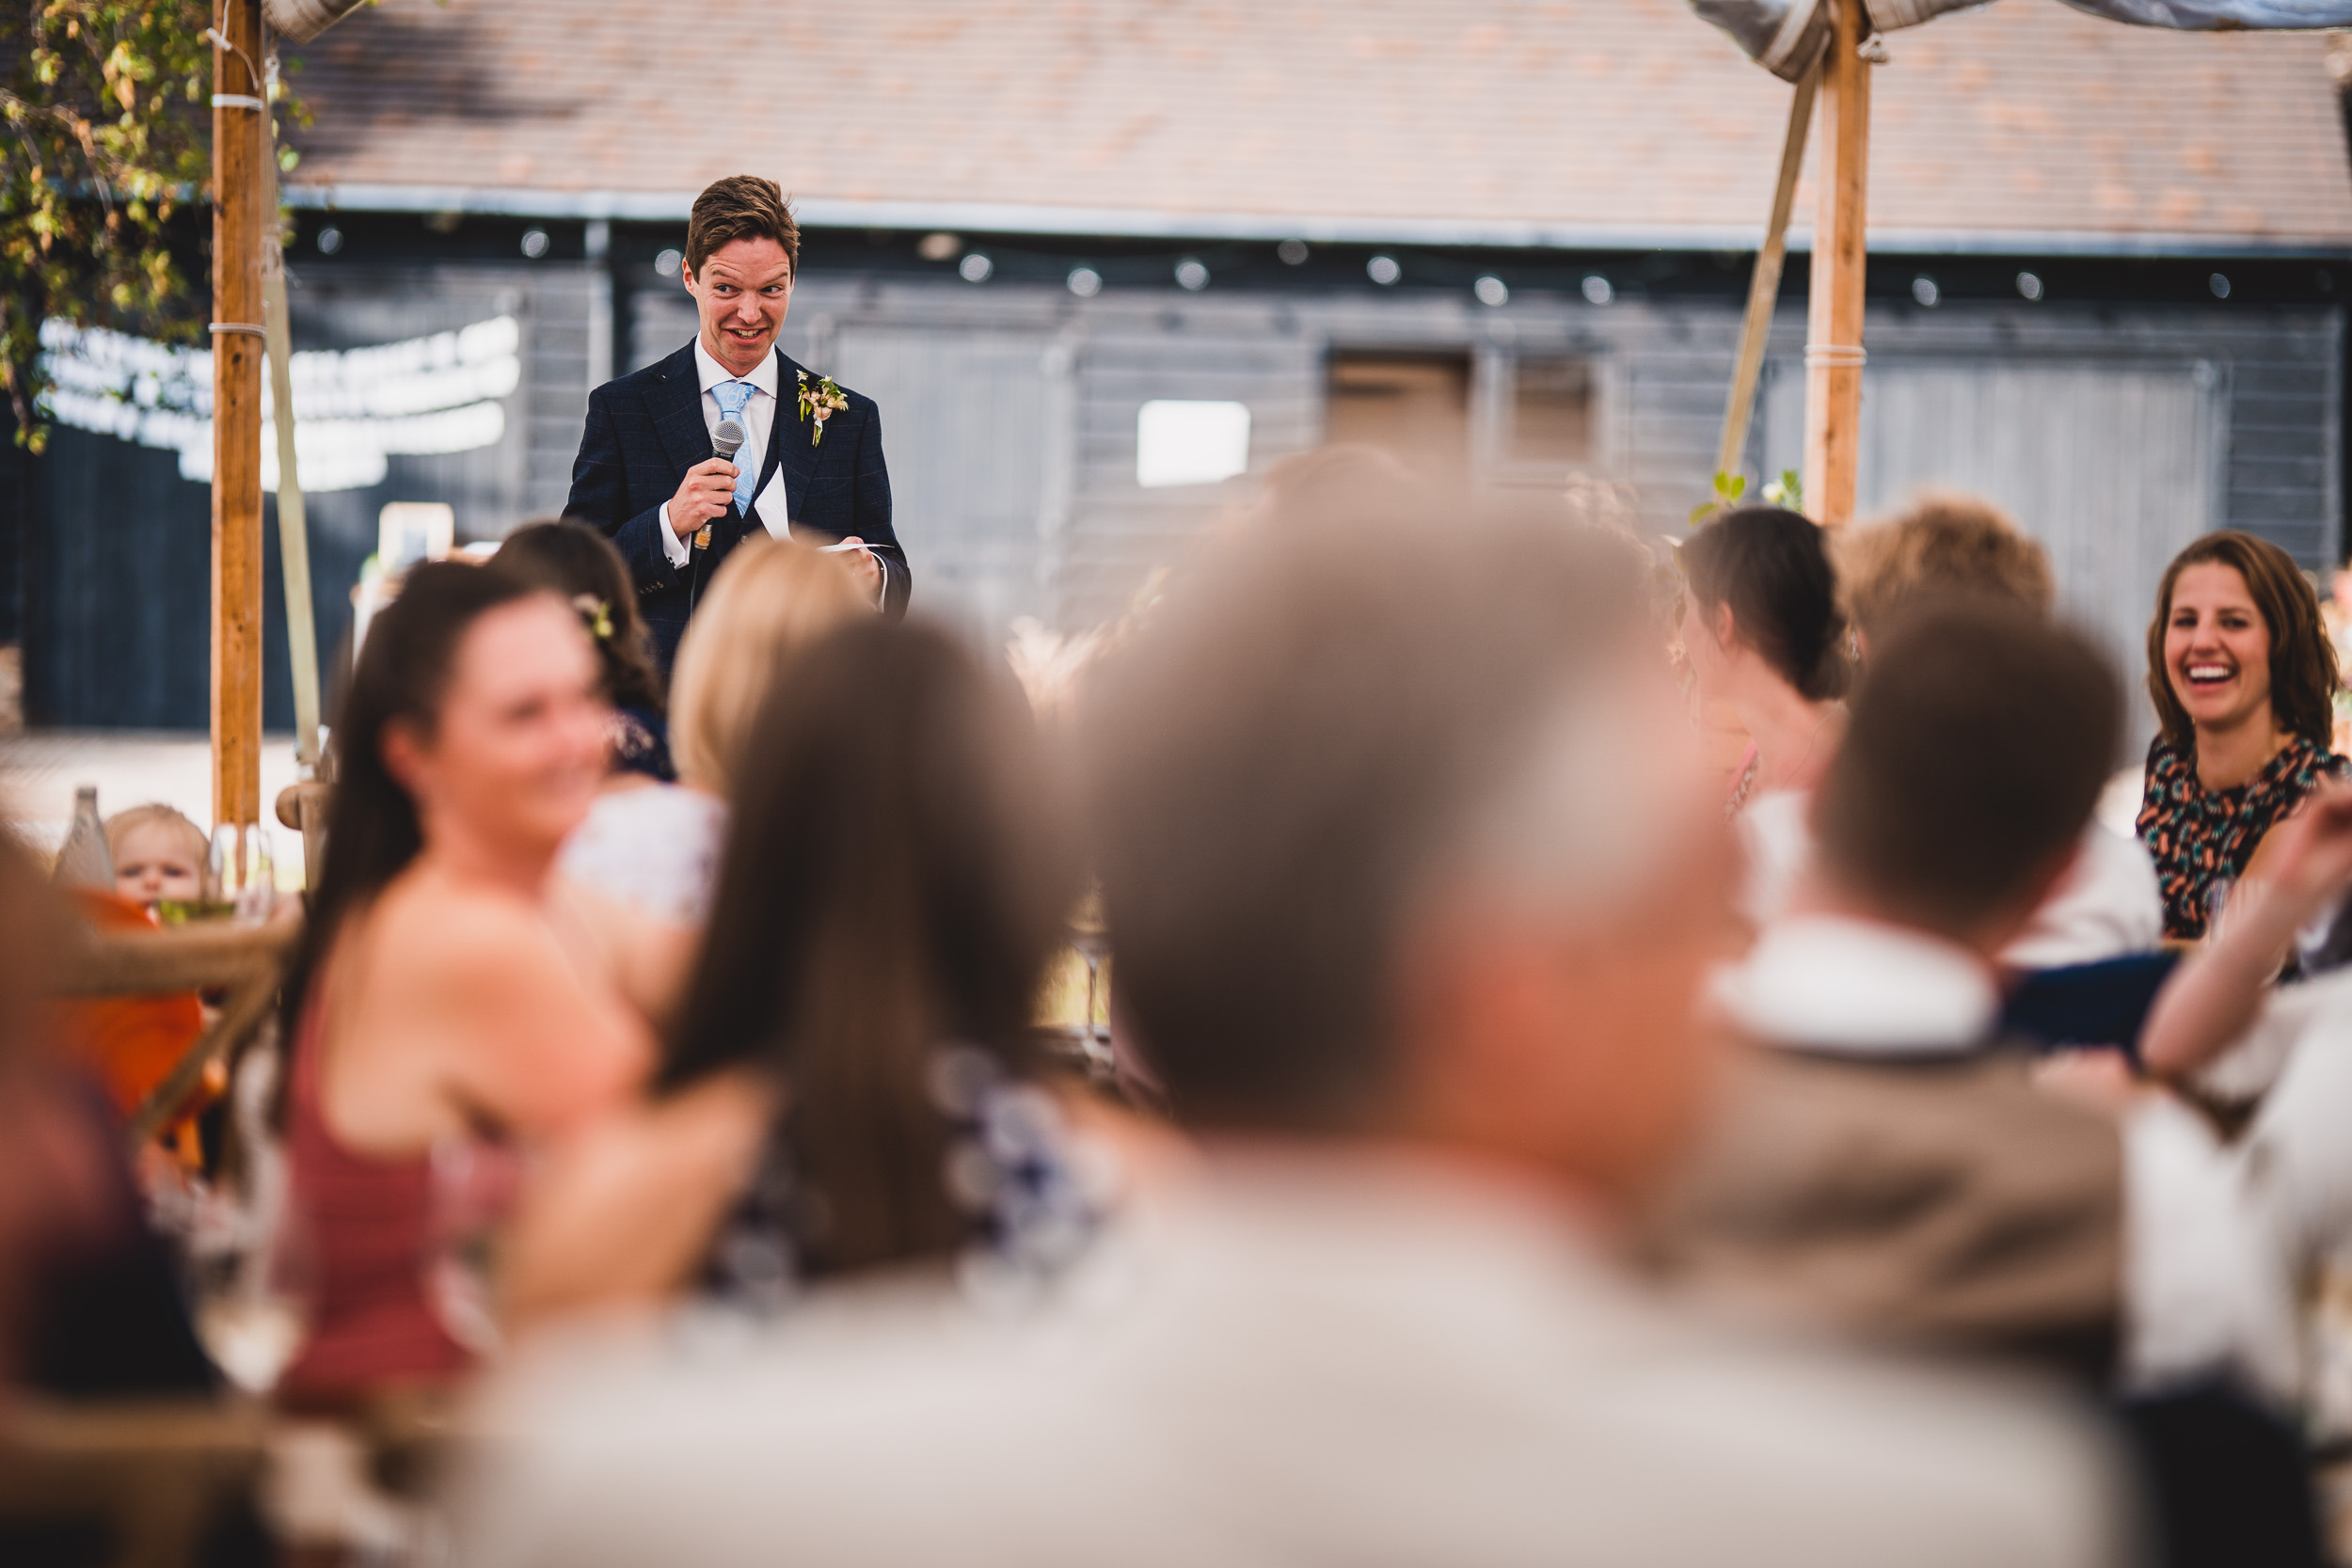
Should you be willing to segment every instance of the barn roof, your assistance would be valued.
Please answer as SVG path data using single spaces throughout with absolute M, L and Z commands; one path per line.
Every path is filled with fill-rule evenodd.
M 1677 0 L 881 0 L 822 6 L 782 0 L 389 0 L 303 47 L 296 86 L 318 114 L 289 196 L 310 205 L 672 219 L 710 178 L 749 169 L 779 178 L 813 223 L 1108 234 L 1177 234 L 1645 247 L 1752 245 L 1760 229 L 1789 92 Z M 2126 251 L 2352 248 L 2352 183 L 2343 107 L 2317 35 L 2189 35 L 2116 25 L 2043 0 L 2003 0 L 1890 37 L 1895 61 L 1877 72 L 1870 217 L 1877 248 Z

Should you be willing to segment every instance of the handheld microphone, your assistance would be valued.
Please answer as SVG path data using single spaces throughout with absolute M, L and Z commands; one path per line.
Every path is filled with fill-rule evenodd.
M 731 462 L 746 439 L 746 430 L 737 420 L 730 418 L 721 420 L 712 436 L 712 450 L 715 457 Z M 711 528 L 707 524 L 695 533 L 692 543 L 694 548 L 707 547 Z

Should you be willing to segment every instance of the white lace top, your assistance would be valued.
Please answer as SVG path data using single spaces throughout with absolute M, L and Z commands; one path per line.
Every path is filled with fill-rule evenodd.
M 649 917 L 671 924 L 699 926 L 707 920 L 728 815 L 723 800 L 682 785 L 651 784 L 599 796 L 588 816 L 565 842 L 559 858 L 560 871 L 580 883 Z

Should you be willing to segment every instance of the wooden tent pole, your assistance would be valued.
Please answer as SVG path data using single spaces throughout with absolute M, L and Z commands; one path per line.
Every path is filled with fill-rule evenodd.
M 1830 0 L 1834 25 L 1821 75 L 1818 213 L 1812 251 L 1808 330 L 1804 492 L 1808 513 L 1825 528 L 1849 522 L 1855 506 L 1862 384 L 1870 65 L 1861 53 L 1865 23 L 1859 0 Z
M 246 826 L 259 822 L 262 700 L 262 564 L 261 459 L 261 400 L 264 342 L 261 253 L 266 195 L 267 119 L 259 63 L 263 52 L 261 0 L 223 0 L 215 45 L 213 283 L 214 420 L 211 685 L 212 757 L 215 823 Z
M 1749 429 L 1772 318 L 1777 300 L 1786 256 L 1786 240 L 1821 70 L 1819 61 L 1801 78 L 1794 91 L 1774 196 L 1764 240 L 1756 259 L 1736 366 L 1720 440 L 1716 470 L 1720 474 L 1739 473 Z

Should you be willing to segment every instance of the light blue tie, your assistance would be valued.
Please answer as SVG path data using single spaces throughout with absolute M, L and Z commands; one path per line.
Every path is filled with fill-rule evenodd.
M 742 424 L 741 415 L 756 389 L 753 384 L 739 379 L 714 383 L 711 391 L 723 419 L 732 419 Z M 747 518 L 751 515 L 751 506 L 760 454 L 744 449 L 738 451 L 734 460 L 739 470 L 734 499 L 738 513 Z

